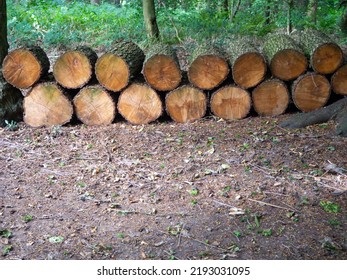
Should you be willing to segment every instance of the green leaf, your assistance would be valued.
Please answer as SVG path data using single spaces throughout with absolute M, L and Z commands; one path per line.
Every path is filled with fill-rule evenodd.
M 11 245 L 7 245 L 9 246 L 5 246 L 2 251 L 2 255 L 5 256 L 11 251 L 13 250 L 13 246 Z
M 2 229 L 4 230 L 0 230 L 0 236 L 4 238 L 10 238 L 12 236 L 12 232 L 11 231 L 7 229 Z

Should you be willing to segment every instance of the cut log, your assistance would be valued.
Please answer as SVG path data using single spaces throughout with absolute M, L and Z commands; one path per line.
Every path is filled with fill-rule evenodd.
M 226 86 L 221 88 L 212 94 L 210 104 L 212 113 L 217 116 L 226 120 L 233 120 L 245 118 L 249 114 L 251 107 L 251 97 L 248 91 L 237 86 L 229 85 L 231 86 Z
M 315 73 L 306 73 L 295 80 L 292 86 L 292 98 L 295 105 L 298 109 L 304 112 L 307 112 L 315 110 L 325 106 L 329 99 L 331 90 L 329 81 L 325 76 Z
M 146 124 L 152 122 L 156 120 L 162 115 L 163 111 L 163 105 L 161 100 L 157 92 L 146 84 L 134 83 L 125 89 L 120 95 L 118 101 L 118 112 L 128 121 L 133 124 Z
M 337 70 L 332 77 L 331 82 L 332 89 L 336 94 L 347 95 L 347 65 L 344 65 Z
M 78 94 L 74 97 L 73 102 L 76 114 L 78 118 L 82 122 L 87 125 L 104 125 L 111 124 L 115 118 L 116 112 L 116 108 L 115 103 L 110 95 L 102 86 L 98 85 L 94 85 L 92 86 L 88 86 L 81 89 Z
M 6 121 L 21 121 L 23 117 L 23 109 L 22 104 L 23 100 L 23 96 L 20 90 L 14 87 L 8 83 L 4 80 L 0 73 L 0 126 L 4 126 Z
M 188 77 L 190 82 L 195 86 L 201 89 L 205 90 L 209 90 L 213 89 L 221 84 L 227 77 L 229 73 L 229 66 L 224 56 L 221 51 L 217 48 L 210 45 L 206 44 L 198 47 L 194 50 L 190 57 L 190 65 L 188 71 Z
M 293 39 L 286 35 L 282 34 L 270 34 L 265 40 L 263 47 L 263 51 L 269 63 L 271 72 L 273 76 L 285 81 L 293 80 L 306 72 L 308 65 L 308 61 L 303 51 L 297 43 Z
M 276 116 L 284 113 L 289 105 L 290 97 L 289 91 L 285 83 L 278 79 L 271 79 L 266 81 L 265 81 L 260 84 L 253 90 L 252 95 L 253 106 L 255 111 L 261 116 Z
M 326 75 L 334 73 L 342 64 L 344 60 L 343 53 L 340 47 L 328 36 L 322 32 L 317 30 L 312 29 L 308 29 L 300 32 L 297 32 L 293 35 L 296 40 L 301 44 L 305 53 L 310 59 L 310 64 L 313 70 L 318 73 Z
M 47 74 L 50 66 L 49 60 L 46 54 L 43 49 L 37 46 L 30 47 L 24 48 L 19 48 L 12 51 L 5 57 L 2 68 L 4 77 L 7 82 L 16 87 L 20 89 L 25 89 L 30 87 L 40 80 L 44 76 Z
M 90 80 L 94 72 L 94 69 L 97 58 L 97 54 L 89 47 L 82 46 L 72 50 L 68 51 L 63 54 L 58 58 L 53 67 L 53 73 L 54 77 L 59 84 L 65 88 L 70 89 L 75 89 L 80 88 L 87 84 Z
M 204 92 L 192 86 L 188 85 L 184 85 L 167 94 L 165 100 L 166 111 L 171 118 L 175 121 L 181 123 L 191 122 L 197 120 L 201 118 L 206 114 L 207 104 L 207 98 Z
M 131 79 L 134 78 L 141 72 L 145 56 L 141 48 L 133 42 L 129 41 L 121 40 L 123 41 L 118 41 L 114 44 L 112 49 L 104 54 L 97 60 L 95 68 L 96 77 L 100 84 L 110 91 L 116 92 L 120 91 L 126 87 Z
M 62 88 L 58 84 L 54 82 L 46 82 L 42 83 L 39 83 L 32 88 L 29 93 L 25 96 L 24 101 L 24 119 L 25 123 L 33 127 L 37 127 L 59 125 L 63 125 L 67 123 L 71 120 L 73 112 L 73 108 L 72 104 L 68 98 L 64 93 Z
M 159 91 L 170 91 L 178 87 L 181 81 L 182 76 L 178 60 L 175 53 L 171 47 L 167 45 L 161 44 L 157 44 L 150 46 L 146 53 L 146 57 L 143 68 L 143 74 L 146 81 L 150 86 Z
M 310 125 L 328 122 L 330 120 L 335 120 L 337 124 L 336 129 L 336 135 L 347 137 L 347 98 L 344 98 L 330 105 L 311 112 L 295 114 L 295 115 L 287 120 L 283 121 L 280 125 L 281 127 L 286 128 L 292 129 L 297 128 L 302 128 Z
M 229 63 L 231 66 L 232 72 L 232 76 L 235 83 L 241 87 L 246 89 L 254 87 L 264 80 L 267 70 L 267 65 L 264 57 L 257 49 L 250 40 L 244 39 L 228 39 L 223 42 L 223 46 L 227 55 Z

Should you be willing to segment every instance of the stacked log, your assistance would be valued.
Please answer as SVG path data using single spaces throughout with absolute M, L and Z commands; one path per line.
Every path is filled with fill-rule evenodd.
M 343 95 L 347 95 L 347 65 L 345 65 L 341 67 L 333 74 L 331 81 L 332 90 L 337 94 Z

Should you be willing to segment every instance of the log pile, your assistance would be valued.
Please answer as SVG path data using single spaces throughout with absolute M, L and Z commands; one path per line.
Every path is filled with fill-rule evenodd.
M 257 45 L 248 39 L 230 37 L 219 42 L 205 43 L 191 47 L 187 50 L 188 58 L 187 76 L 185 80 L 176 52 L 168 45 L 157 43 L 143 50 L 135 43 L 125 40 L 115 41 L 111 48 L 98 57 L 90 47 L 81 47 L 64 52 L 53 65 L 53 81 L 48 78 L 49 61 L 44 51 L 38 46 L 15 49 L 6 56 L 2 65 L 3 80 L 1 82 L 0 94 L 13 96 L 12 102 L 17 109 L 13 109 L 19 116 L 23 97 L 17 97 L 20 91 L 24 92 L 24 121 L 29 125 L 35 127 L 67 124 L 75 113 L 80 121 L 87 125 L 107 125 L 113 122 L 117 113 L 132 124 L 145 124 L 155 121 L 165 113 L 176 122 L 183 123 L 195 121 L 205 116 L 208 111 L 217 117 L 227 120 L 237 120 L 248 116 L 252 108 L 259 116 L 276 116 L 284 113 L 291 102 L 302 112 L 309 112 L 322 108 L 327 104 L 332 93 L 342 96 L 347 96 L 347 65 L 343 65 L 343 54 L 340 47 L 325 35 L 317 31 L 304 31 L 291 36 L 280 34 L 272 34 L 265 37 L 262 46 Z M 4 107 L 5 101 L 0 100 L 0 108 Z M 1 117 L 1 123 L 12 114 L 8 113 L 8 117 Z

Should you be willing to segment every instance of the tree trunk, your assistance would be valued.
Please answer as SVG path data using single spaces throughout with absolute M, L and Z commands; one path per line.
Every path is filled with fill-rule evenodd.
M 91 0 L 91 4 L 98 5 L 100 4 L 100 0 Z
M 232 120 L 245 118 L 249 114 L 251 107 L 251 98 L 249 92 L 239 87 L 235 86 L 226 86 L 221 88 L 212 94 L 210 104 L 212 113 L 216 116 L 222 118 L 226 120 Z
M 287 81 L 292 80 L 303 74 L 306 70 L 308 66 L 308 62 L 306 57 L 303 51 L 297 43 L 291 38 L 287 35 L 281 34 L 270 34 L 265 40 L 263 48 L 263 51 L 270 65 L 270 68 L 272 75 L 282 80 Z
M 0 126 L 5 126 L 5 120 L 10 121 L 21 121 L 23 114 L 23 109 L 22 105 L 23 97 L 20 90 L 12 86 L 5 81 L 0 72 Z
M 315 25 L 317 24 L 317 14 L 318 4 L 318 0 L 309 0 L 307 11 L 307 16 L 311 22 L 312 23 Z
M 80 90 L 78 94 L 74 97 L 73 102 L 76 114 L 78 118 L 82 122 L 87 125 L 107 125 L 112 123 L 115 117 L 116 113 L 116 107 L 115 103 L 109 93 L 105 90 L 99 85 L 94 85 L 92 86 L 87 86 Z
M 209 90 L 213 89 L 221 84 L 227 77 L 229 73 L 229 67 L 225 57 L 220 50 L 210 44 L 206 43 L 206 44 L 201 45 L 194 50 L 190 57 L 190 65 L 188 71 L 188 77 L 190 82 L 197 87 L 204 90 Z
M 146 124 L 152 122 L 156 120 L 162 115 L 163 111 L 163 105 L 161 100 L 159 96 L 155 90 L 144 84 L 134 83 L 128 87 L 120 94 L 117 107 L 118 107 L 118 112 L 128 121 L 133 124 Z
M 2 63 L 8 52 L 8 48 L 7 33 L 7 17 L 6 0 L 0 0 L 0 71 L 1 69 Z
M 101 56 L 97 61 L 95 67 L 95 71 L 96 77 L 100 84 L 110 91 L 116 92 L 120 91 L 126 87 L 131 79 L 136 77 L 141 71 L 145 57 L 143 50 L 134 43 L 130 41 L 123 40 L 115 42 L 112 49 Z
M 281 127 L 286 128 L 292 129 L 297 128 L 302 128 L 310 125 L 328 122 L 330 120 L 335 120 L 337 124 L 336 131 L 336 135 L 347 137 L 347 98 L 344 98 L 326 107 L 321 108 L 312 112 L 307 113 L 303 113 L 297 114 L 290 118 L 280 124 Z
M 121 7 L 121 0 L 115 0 L 114 3 L 117 7 Z
M 325 76 L 315 73 L 306 73 L 295 80 L 292 86 L 292 98 L 295 105 L 298 109 L 304 112 L 307 112 L 315 110 L 325 106 L 329 99 L 331 90 L 329 81 Z
M 32 88 L 29 93 L 25 96 L 24 101 L 24 122 L 33 127 L 37 127 L 59 125 L 63 125 L 67 123 L 71 120 L 73 112 L 73 108 L 72 104 L 65 94 L 62 88 L 57 84 L 53 82 L 46 82 L 42 83 L 39 83 Z
M 332 77 L 331 82 L 332 89 L 336 94 L 347 95 L 347 65 L 344 65 L 335 72 Z
M 290 97 L 288 89 L 285 83 L 278 79 L 271 79 L 266 81 L 265 81 L 259 85 L 253 90 L 252 95 L 253 106 L 255 111 L 261 116 L 276 116 L 284 113 L 289 105 Z
M 265 20 L 265 26 L 270 25 L 271 23 L 271 1 L 269 0 L 265 2 L 267 2 L 267 4 L 265 8 L 265 16 L 264 14 Z
M 155 89 L 161 91 L 170 91 L 178 87 L 181 81 L 182 76 L 177 57 L 171 46 L 166 45 L 162 44 L 156 44 L 151 46 L 146 53 L 146 58 L 143 67 L 143 71 L 142 71 L 147 83 Z
M 94 72 L 95 64 L 97 59 L 97 55 L 91 48 L 87 47 L 79 47 L 75 50 L 67 51 L 62 55 L 58 58 L 53 67 L 53 71 L 54 77 L 59 84 L 65 88 L 74 89 L 81 88 L 89 82 Z
M 159 38 L 159 29 L 157 24 L 156 17 L 155 7 L 154 0 L 142 0 L 143 6 L 143 13 L 145 26 L 148 38 Z
M 41 48 L 37 46 L 25 48 L 20 48 L 12 51 L 5 57 L 2 68 L 4 77 L 10 84 L 18 88 L 23 89 L 31 87 L 35 83 L 44 76 L 47 75 L 50 65 L 49 59 L 46 54 Z
M 236 4 L 234 6 L 234 1 L 233 1 L 231 14 L 230 15 L 230 21 L 232 22 L 239 10 L 241 2 L 241 0 L 237 0 Z
M 168 114 L 173 120 L 177 122 L 182 123 L 192 122 L 201 118 L 206 114 L 207 104 L 207 98 L 203 91 L 189 85 L 184 85 L 174 90 L 167 94 L 165 100 L 166 110 Z
M 288 0 L 288 4 L 287 17 L 287 34 L 289 35 L 292 31 L 292 12 L 294 9 L 294 0 Z
M 294 37 L 302 46 L 306 55 L 310 58 L 310 63 L 313 70 L 321 74 L 331 74 L 335 72 L 342 64 L 344 59 L 343 57 L 343 53 L 340 47 L 330 38 L 327 35 L 320 31 L 312 29 L 307 29 L 307 30 L 294 34 Z

